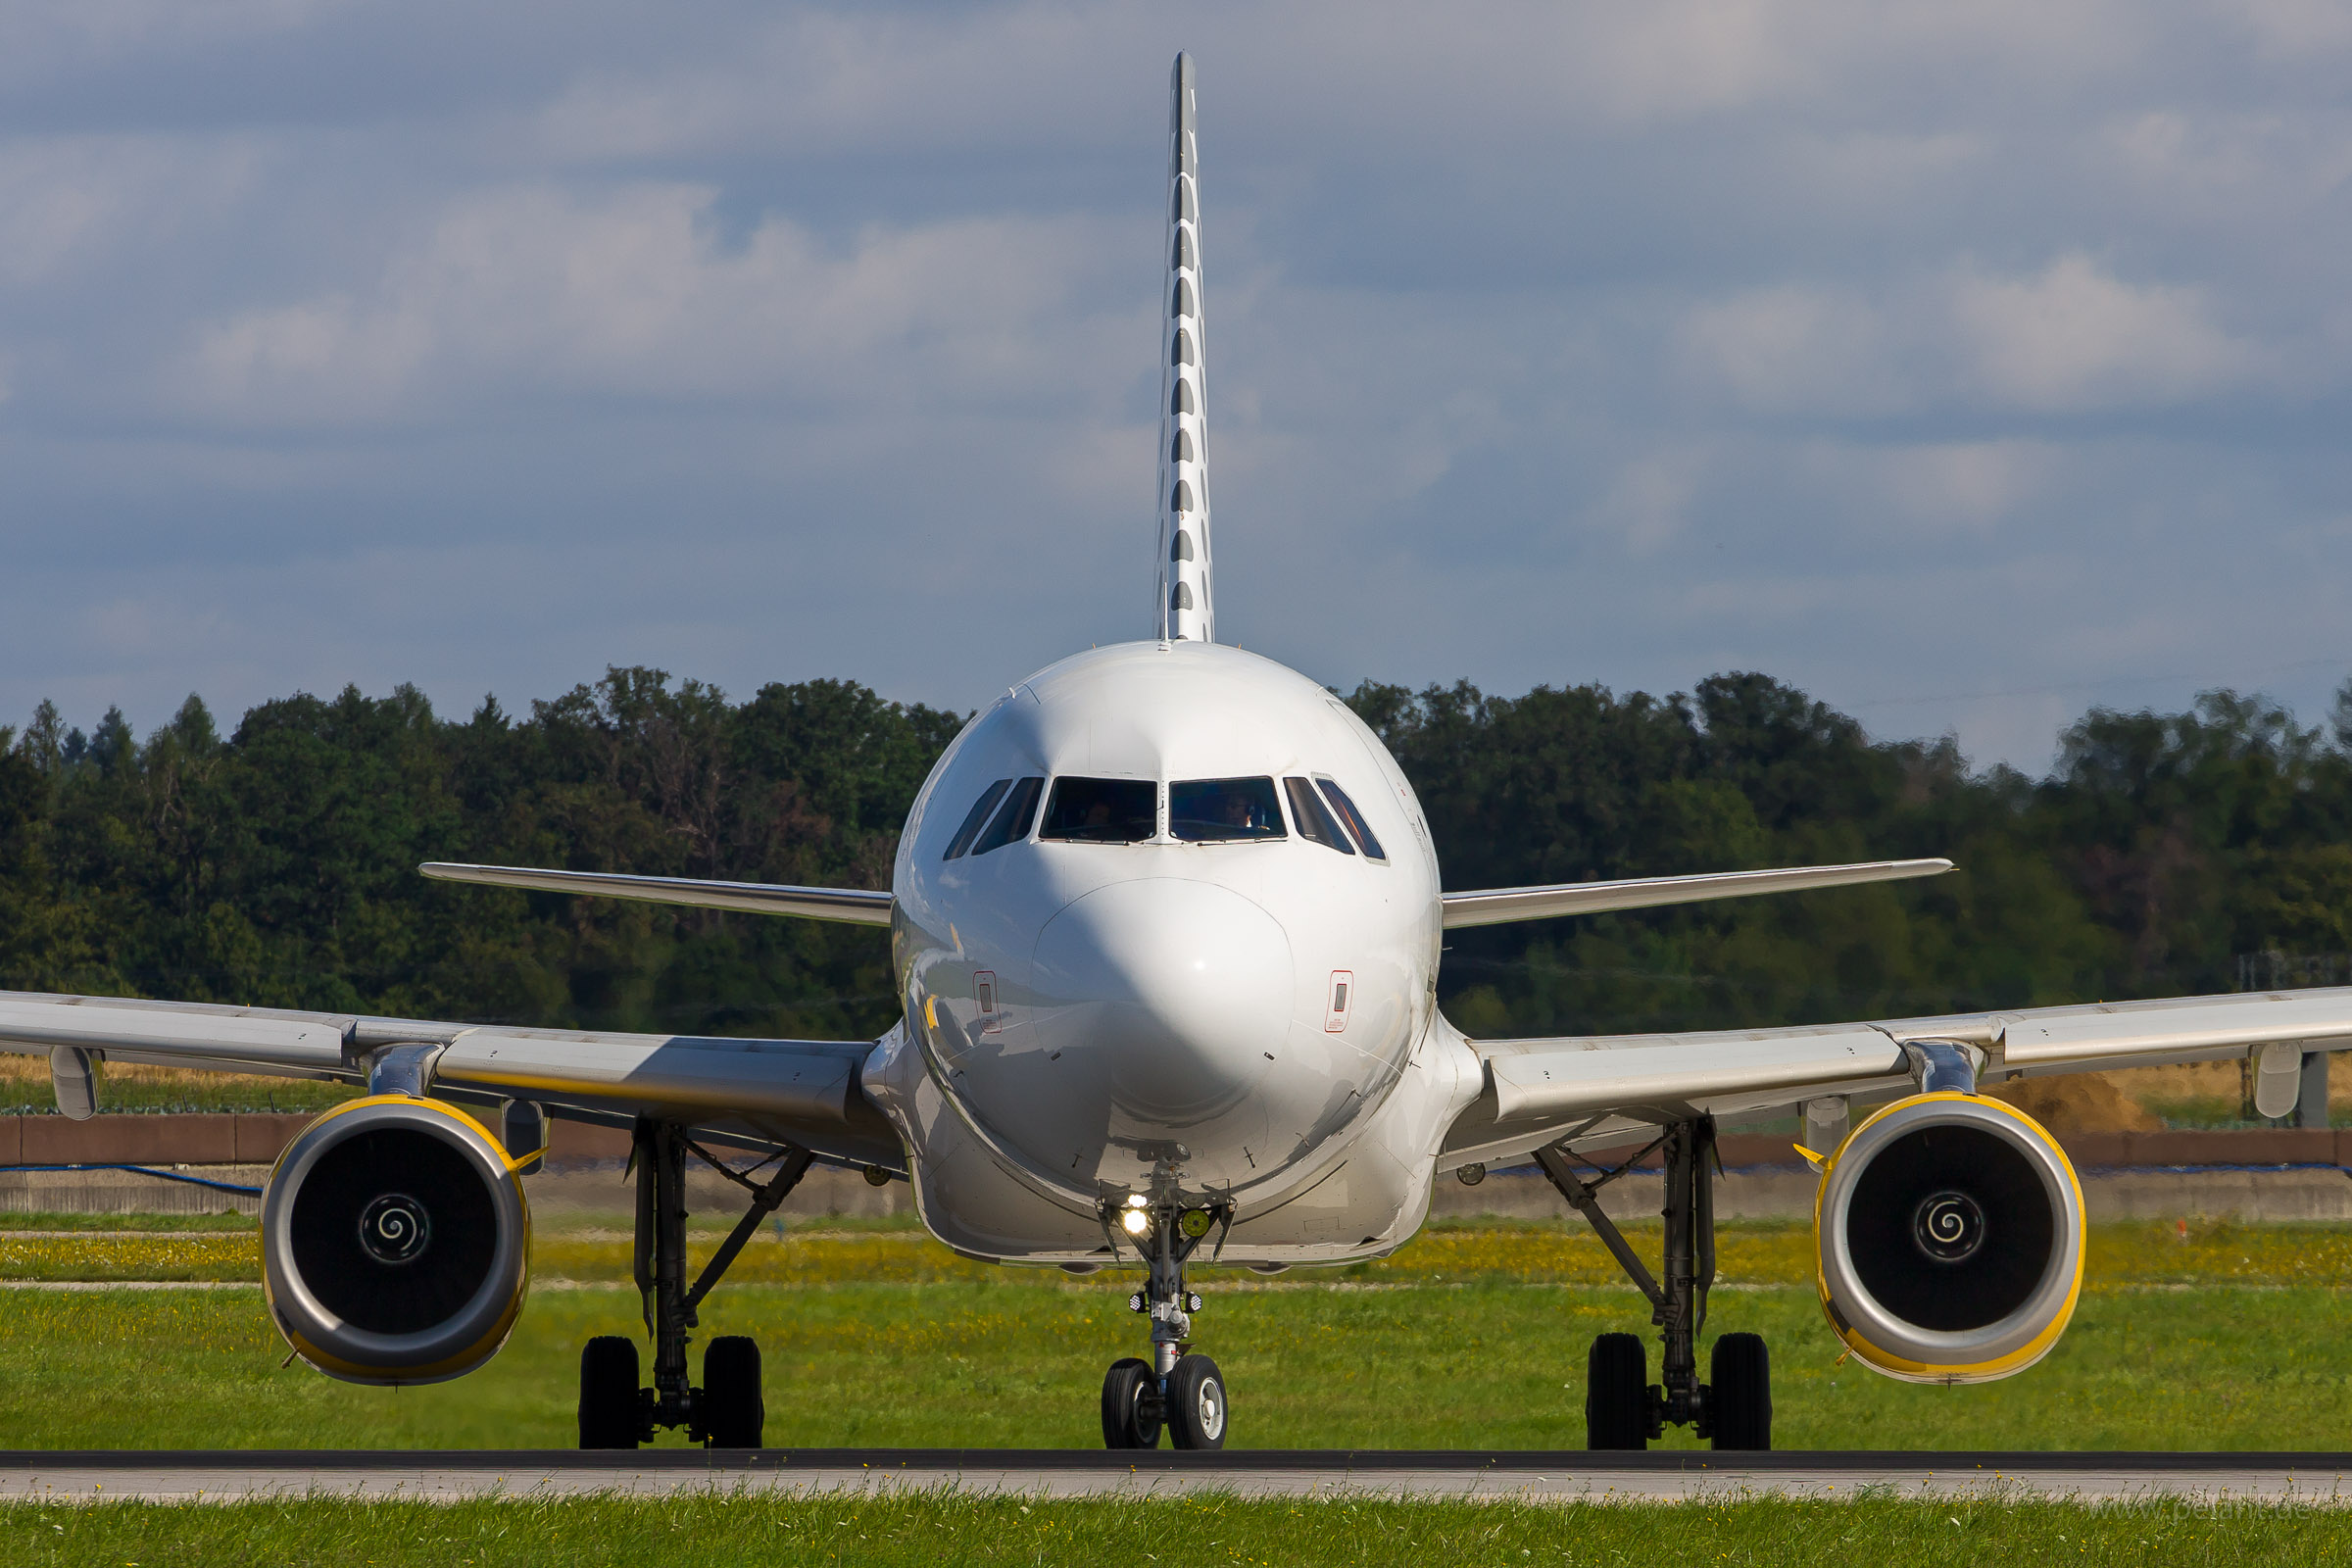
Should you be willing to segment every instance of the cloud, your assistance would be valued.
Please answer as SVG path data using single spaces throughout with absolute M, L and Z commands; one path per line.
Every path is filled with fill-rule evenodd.
M 2272 368 L 2275 360 L 2263 347 L 2231 336 L 2215 322 L 2204 291 L 2191 286 L 2129 283 L 2102 270 L 2090 257 L 2073 252 L 2024 275 L 1992 275 L 1967 264 L 1939 277 L 1902 281 L 1879 293 L 1791 285 L 1748 291 L 1692 308 L 1677 332 L 1686 371 L 1719 386 L 1742 406 L 1763 413 L 1892 417 L 1937 408 L 2061 415 L 2163 407 L 2221 393 Z
M 1894 366 L 1886 313 L 1855 291 L 1792 284 L 1746 291 L 1691 308 L 1679 327 L 1677 348 L 1687 370 L 1699 380 L 1717 383 L 1744 408 L 1766 413 L 1809 412 L 1836 415 L 1898 412 L 1916 396 Z
M 2078 253 L 2060 257 L 2037 275 L 2021 278 L 1963 275 L 1952 286 L 1949 306 L 1963 375 L 1985 396 L 2005 406 L 2052 413 L 2166 404 L 2213 393 L 2260 368 L 2263 357 L 2253 346 L 2233 340 L 2213 322 L 2202 291 L 2192 287 L 2130 284 L 2102 271 L 2088 257 Z
M 117 262 L 198 209 L 234 202 L 251 187 L 258 173 L 251 148 L 233 139 L 192 145 L 154 135 L 0 138 L 0 289 L 33 290 L 73 281 L 80 268 Z
M 712 220 L 713 191 L 688 184 L 640 184 L 587 195 L 545 186 L 471 193 L 456 201 L 361 294 L 339 292 L 244 313 L 204 326 L 172 376 L 183 406 L 227 422 L 295 425 L 433 417 L 490 397 L 603 395 L 698 401 L 779 395 L 825 402 L 833 415 L 882 401 L 900 412 L 1028 390 L 1053 377 L 1097 325 L 1080 285 L 1107 249 L 1105 223 L 968 219 L 905 228 L 875 225 L 835 246 L 785 217 L 769 217 L 733 244 Z

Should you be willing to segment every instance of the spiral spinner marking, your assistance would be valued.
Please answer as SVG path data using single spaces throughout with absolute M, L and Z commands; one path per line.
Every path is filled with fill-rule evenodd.
M 406 1194 L 386 1193 L 372 1200 L 363 1210 L 359 1222 L 359 1244 L 371 1259 L 388 1266 L 401 1266 L 414 1262 L 429 1246 L 431 1234 L 430 1217 L 420 1201 Z
M 1930 1194 L 1920 1201 L 1913 1213 L 1913 1233 L 1916 1244 L 1925 1255 L 1938 1263 L 1959 1263 L 1974 1255 L 1985 1243 L 1989 1225 L 1981 1206 L 1970 1195 L 1948 1189 Z

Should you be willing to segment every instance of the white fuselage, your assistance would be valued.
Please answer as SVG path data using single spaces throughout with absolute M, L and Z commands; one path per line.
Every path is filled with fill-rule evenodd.
M 1428 828 L 1406 780 L 1369 729 L 1322 687 L 1268 660 L 1214 643 L 1172 642 L 1104 647 L 1055 663 L 1014 688 L 967 726 L 931 773 L 907 820 L 895 870 L 894 958 L 906 1018 L 878 1048 L 864 1079 L 910 1147 L 920 1212 L 943 1241 L 975 1256 L 1077 1264 L 1105 1260 L 1100 1206 L 1145 1191 L 1232 1200 L 1237 1211 L 1227 1262 L 1331 1261 L 1393 1248 L 1419 1225 L 1442 1131 L 1478 1088 L 1475 1059 L 1435 1009 L 1441 885 Z M 1256 837 L 1200 842 L 1198 825 L 1170 812 L 1189 781 L 1270 780 L 1283 813 Z M 1053 794 L 1060 780 L 1126 781 L 1122 801 L 1152 802 L 1124 842 L 1057 838 Z M 1291 779 L 1344 790 L 1384 854 L 1378 859 L 1302 822 Z M 949 856 L 977 802 L 1017 800 L 1026 779 L 1040 806 L 1012 836 L 995 822 L 991 847 Z

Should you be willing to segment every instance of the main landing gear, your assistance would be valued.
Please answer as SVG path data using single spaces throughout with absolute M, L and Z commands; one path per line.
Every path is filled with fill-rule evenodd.
M 1104 1440 L 1107 1449 L 1156 1448 L 1163 1427 L 1176 1449 L 1218 1449 L 1226 1445 L 1228 1410 L 1226 1389 L 1221 1372 L 1210 1357 L 1191 1350 L 1191 1313 L 1201 1309 L 1200 1298 L 1185 1289 L 1184 1264 L 1213 1228 L 1231 1228 L 1232 1208 L 1223 1203 L 1187 1207 L 1172 1198 L 1155 1200 L 1137 1196 L 1122 1206 L 1105 1206 L 1102 1219 L 1115 1250 L 1122 1236 L 1142 1253 L 1149 1270 L 1145 1288 L 1129 1297 L 1130 1309 L 1151 1319 L 1152 1359 L 1122 1358 L 1111 1365 L 1102 1385 L 1102 1411 Z
M 1648 1298 L 1664 1344 L 1660 1384 L 1649 1384 L 1642 1340 L 1633 1334 L 1605 1334 L 1593 1340 L 1589 1357 L 1586 1410 L 1590 1449 L 1642 1449 L 1670 1423 L 1691 1426 L 1717 1449 L 1761 1450 L 1770 1448 L 1771 1405 L 1768 1352 L 1760 1336 L 1743 1333 L 1723 1335 L 1712 1346 L 1709 1382 L 1698 1381 L 1696 1348 L 1715 1272 L 1712 1178 L 1716 1168 L 1715 1124 L 1710 1116 L 1670 1123 L 1643 1154 L 1664 1148 L 1665 1186 L 1663 1284 L 1655 1279 L 1598 1204 L 1598 1190 L 1633 1167 L 1633 1159 L 1587 1182 L 1570 1168 L 1568 1156 L 1557 1147 L 1537 1152 L 1538 1163 L 1570 1204 L 1583 1214 L 1637 1288 Z
M 578 1446 L 584 1449 L 634 1448 L 662 1428 L 685 1428 L 691 1440 L 711 1447 L 759 1447 L 761 1442 L 764 1415 L 760 1350 L 748 1336 L 712 1338 L 705 1353 L 703 1386 L 689 1383 L 688 1332 L 699 1326 L 698 1308 L 761 1222 L 780 1204 L 807 1172 L 812 1157 L 807 1150 L 790 1150 L 764 1183 L 737 1173 L 692 1143 L 678 1126 L 642 1117 L 636 1124 L 632 1163 L 638 1179 L 634 1273 L 655 1349 L 653 1389 L 640 1388 L 637 1343 L 623 1336 L 591 1339 L 581 1355 Z M 689 1288 L 685 1280 L 685 1155 L 690 1152 L 753 1194 L 751 1206 Z

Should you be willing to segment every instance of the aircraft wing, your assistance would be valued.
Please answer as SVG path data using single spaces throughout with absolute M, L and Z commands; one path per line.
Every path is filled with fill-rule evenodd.
M 1447 1135 L 1442 1167 L 1519 1155 L 1563 1140 L 1588 1147 L 1624 1141 L 1631 1132 L 1697 1114 L 1727 1116 L 1770 1111 L 1823 1096 L 1890 1099 L 1914 1087 L 1906 1042 L 1952 1041 L 1977 1048 L 1985 1057 L 1978 1082 L 1989 1085 L 2005 1078 L 2255 1055 L 2259 1057 L 2258 1102 L 2290 1106 L 2303 1053 L 2352 1048 L 2352 988 L 2106 1004 L 1805 1027 L 1690 1033 L 1471 1042 L 1483 1064 L 1484 1088 Z
M 891 921 L 893 895 L 886 891 L 854 890 L 535 868 L 426 862 L 417 867 L 426 877 L 459 882 L 810 918 L 887 927 Z
M 1458 892 L 1442 895 L 1444 927 L 1454 928 L 1681 904 L 1715 899 L 1809 890 L 1940 874 L 1953 868 L 1948 858 L 1920 858 L 1827 866 L 1712 873 Z
M 686 1124 L 721 1142 L 766 1147 L 797 1144 L 833 1162 L 903 1167 L 904 1155 L 896 1137 L 859 1089 L 859 1068 L 872 1043 L 723 1038 L 551 1030 L 139 1000 L 0 992 L 0 1052 L 49 1054 L 61 1085 L 61 1108 L 75 1109 L 72 1080 L 79 1071 L 67 1047 L 97 1059 L 367 1083 L 377 1054 L 390 1047 L 423 1046 L 419 1068 L 431 1093 L 462 1102 L 533 1101 L 569 1119 L 625 1124 L 644 1114 Z

